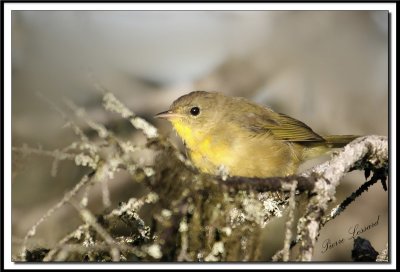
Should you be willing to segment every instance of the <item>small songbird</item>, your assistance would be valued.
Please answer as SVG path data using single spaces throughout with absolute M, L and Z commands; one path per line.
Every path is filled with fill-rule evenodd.
M 304 123 L 288 116 L 274 111 L 269 108 L 255 104 L 243 98 L 231 97 L 215 92 L 196 91 L 182 96 L 173 102 L 169 109 L 156 115 L 156 117 L 166 119 L 171 122 L 179 137 L 183 140 L 191 160 L 200 171 L 211 174 L 218 174 L 222 169 L 231 176 L 254 177 L 262 177 L 283 176 L 295 174 L 300 164 L 304 161 L 324 154 L 333 148 L 342 147 L 357 137 L 353 135 L 342 135 L 320 136 Z

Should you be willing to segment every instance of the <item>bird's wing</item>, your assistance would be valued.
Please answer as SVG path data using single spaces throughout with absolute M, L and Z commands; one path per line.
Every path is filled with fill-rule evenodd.
M 251 131 L 256 134 L 260 133 L 261 135 L 267 133 L 272 135 L 277 140 L 287 141 L 294 142 L 320 142 L 325 140 L 322 137 L 313 131 L 312 129 L 302 122 L 283 114 L 270 111 L 268 113 L 264 112 L 261 114 L 251 114 L 246 116 L 246 118 L 242 119 L 242 123 L 246 127 Z

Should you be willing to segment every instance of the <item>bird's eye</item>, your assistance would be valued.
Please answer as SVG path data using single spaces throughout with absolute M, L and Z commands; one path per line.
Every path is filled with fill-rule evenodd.
M 194 116 L 197 116 L 200 112 L 200 111 L 199 107 L 192 107 L 190 110 L 190 114 Z

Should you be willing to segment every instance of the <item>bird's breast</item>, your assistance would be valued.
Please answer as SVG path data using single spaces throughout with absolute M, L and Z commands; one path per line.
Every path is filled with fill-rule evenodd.
M 300 162 L 295 146 L 275 139 L 270 135 L 255 135 L 244 133 L 238 130 L 234 127 L 225 127 L 221 126 L 212 130 L 192 130 L 182 125 L 178 124 L 174 126 L 178 134 L 184 141 L 191 159 L 193 163 L 200 171 L 211 174 L 218 174 L 220 169 L 224 169 L 232 176 L 257 177 L 284 176 L 295 173 Z

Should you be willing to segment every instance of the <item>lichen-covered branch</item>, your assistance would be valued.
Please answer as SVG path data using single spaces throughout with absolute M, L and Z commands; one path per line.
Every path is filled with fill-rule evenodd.
M 374 174 L 370 180 L 366 182 L 362 185 L 354 192 L 341 203 L 336 207 L 328 214 L 324 217 L 321 223 L 322 227 L 323 226 L 328 222 L 335 218 L 339 215 L 353 202 L 364 192 L 368 190 L 368 188 L 380 180 L 381 180 L 386 183 L 386 174 L 384 173 L 387 169 L 378 169 Z
M 286 262 L 289 261 L 290 255 L 290 247 L 292 239 L 292 226 L 294 222 L 294 212 L 296 205 L 295 197 L 295 193 L 297 188 L 297 183 L 296 181 L 290 186 L 289 211 L 288 220 L 285 225 L 286 229 L 285 236 L 284 245 L 283 249 L 277 252 L 272 258 L 273 262 L 281 261 L 281 260 Z
M 77 183 L 73 189 L 66 194 L 64 196 L 61 201 L 60 201 L 43 215 L 31 228 L 27 233 L 23 240 L 23 244 L 21 252 L 21 256 L 22 260 L 25 260 L 26 256 L 27 248 L 27 243 L 29 238 L 33 237 L 36 233 L 37 228 L 49 217 L 56 211 L 64 205 L 71 200 L 72 197 L 76 195 L 77 192 L 89 182 L 90 182 L 90 175 L 85 175 L 81 180 L 81 181 Z
M 66 102 L 74 114 L 99 134 L 101 145 L 80 133 L 76 134 L 80 139 L 72 145 L 56 153 L 52 151 L 38 152 L 34 149 L 14 148 L 14 152 L 52 156 L 56 159 L 74 159 L 77 164 L 89 166 L 93 169 L 93 175 L 87 175 L 53 208 L 35 224 L 25 237 L 21 253 L 23 261 L 29 252 L 26 241 L 35 234 L 38 226 L 66 203 L 78 203 L 77 211 L 83 219 L 83 224 L 60 241 L 55 247 L 48 250 L 40 261 L 66 260 L 71 261 L 98 260 L 123 261 L 261 261 L 261 251 L 260 235 L 266 225 L 275 217 L 280 217 L 289 204 L 291 210 L 283 250 L 273 259 L 288 261 L 290 256 L 291 225 L 295 224 L 293 216 L 296 195 L 307 191 L 309 196 L 306 212 L 297 223 L 297 240 L 301 242 L 298 260 L 311 261 L 315 245 L 322 225 L 336 216 L 361 194 L 372 181 L 365 184 L 329 218 L 328 203 L 335 198 L 336 189 L 345 173 L 356 169 L 372 171 L 374 182 L 385 179 L 387 175 L 388 157 L 387 138 L 379 136 L 370 136 L 357 139 L 335 154 L 329 161 L 296 176 L 265 178 L 222 177 L 203 174 L 194 169 L 189 160 L 168 140 L 160 136 L 156 128 L 130 110 L 111 93 L 104 92 L 103 102 L 106 109 L 118 113 L 146 136 L 148 142 L 143 146 L 138 146 L 128 141 L 121 140 L 104 126 L 95 122 L 82 110 L 71 102 Z M 145 184 L 148 190 L 142 198 L 129 200 L 105 214 L 95 215 L 86 207 L 88 195 L 85 191 L 80 201 L 73 199 L 89 180 L 101 181 L 103 204 L 107 208 L 111 203 L 107 182 L 119 171 L 127 171 L 134 182 Z M 153 163 L 145 165 L 138 159 L 134 159 L 132 154 L 142 150 L 151 151 L 154 155 Z M 74 125 L 75 130 L 81 131 L 78 126 Z M 147 213 L 142 213 L 144 205 Z
M 137 116 L 122 103 L 111 93 L 107 92 L 103 97 L 103 104 L 106 109 L 117 113 L 121 114 L 123 118 L 128 118 L 133 126 L 138 129 L 142 130 L 143 132 L 149 139 L 158 137 L 158 133 L 156 128 L 152 125 L 143 119 Z
M 225 184 L 225 185 L 236 190 L 240 190 L 261 192 L 276 191 L 285 192 L 289 192 L 292 184 L 297 183 L 296 191 L 297 190 L 301 192 L 307 191 L 311 191 L 314 187 L 315 181 L 314 177 L 310 175 L 304 176 L 293 175 L 293 176 L 282 177 L 260 178 L 234 177 L 229 177 L 221 182 Z
M 298 229 L 300 234 L 301 246 L 299 260 L 304 261 L 311 261 L 316 241 L 323 221 L 323 217 L 328 209 L 328 202 L 335 198 L 336 188 L 339 184 L 342 177 L 351 169 L 356 166 L 361 167 L 366 164 L 371 165 L 376 169 L 387 169 L 388 165 L 388 151 L 387 138 L 380 136 L 369 136 L 357 139 L 345 147 L 342 151 L 337 154 L 329 161 L 316 167 L 304 175 L 313 175 L 316 179 L 315 187 L 312 191 L 313 195 L 309 200 L 307 207 L 306 213 L 299 221 L 299 225 Z

